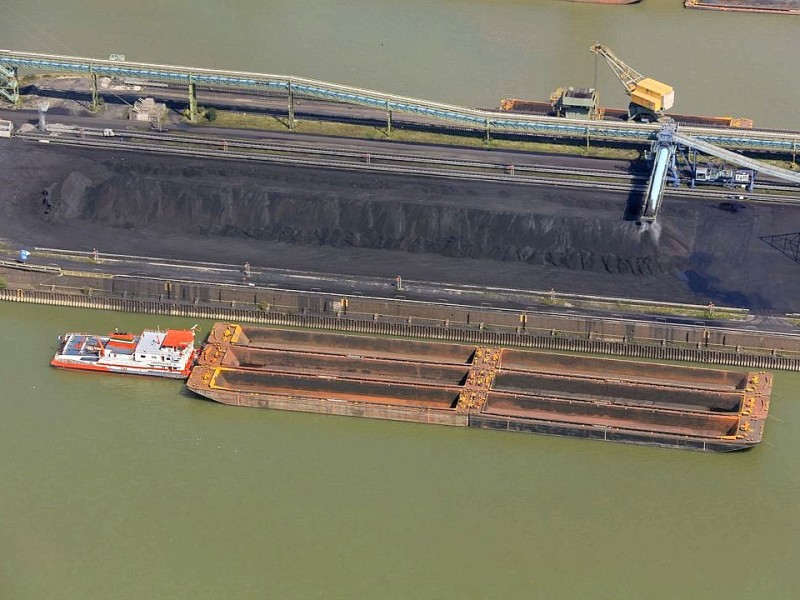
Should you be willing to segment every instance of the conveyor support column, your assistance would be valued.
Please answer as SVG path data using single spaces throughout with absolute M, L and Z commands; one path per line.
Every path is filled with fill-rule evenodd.
M 295 127 L 295 116 L 294 97 L 292 87 L 292 82 L 290 78 L 288 81 L 288 118 L 289 126 L 290 130 L 294 131 Z
M 196 85 L 193 78 L 189 77 L 189 118 L 191 122 L 195 122 L 197 119 L 198 108 L 197 104 L 196 89 Z
M 96 111 L 99 107 L 99 100 L 97 82 L 97 73 L 92 69 L 90 69 L 91 89 L 92 94 L 91 109 L 92 111 Z

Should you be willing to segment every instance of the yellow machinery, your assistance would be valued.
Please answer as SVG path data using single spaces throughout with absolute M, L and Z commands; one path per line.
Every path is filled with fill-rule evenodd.
M 664 111 L 670 109 L 674 103 L 674 89 L 668 85 L 650 78 L 645 77 L 626 64 L 613 53 L 611 49 L 599 43 L 590 46 L 591 52 L 603 57 L 626 89 L 631 99 L 629 109 L 630 119 L 639 118 L 649 120 L 657 120 L 659 115 Z

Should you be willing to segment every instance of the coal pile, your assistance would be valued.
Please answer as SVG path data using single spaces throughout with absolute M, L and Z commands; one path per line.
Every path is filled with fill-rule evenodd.
M 355 273 L 395 271 L 399 263 L 408 277 L 567 291 L 682 301 L 708 301 L 760 308 L 790 309 L 798 296 L 797 265 L 758 239 L 763 236 L 800 230 L 800 210 L 752 205 L 741 211 L 723 210 L 716 204 L 667 197 L 657 225 L 646 229 L 623 219 L 628 198 L 606 192 L 576 190 L 217 161 L 46 147 L 14 141 L 0 146 L 6 167 L 1 182 L 7 191 L 0 234 L 9 239 L 78 249 L 100 245 L 111 252 L 216 260 L 252 258 L 257 247 L 265 265 Z M 149 248 L 132 248 L 145 237 Z

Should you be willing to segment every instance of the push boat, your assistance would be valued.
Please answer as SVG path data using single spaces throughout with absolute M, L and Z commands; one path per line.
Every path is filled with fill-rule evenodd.
M 55 367 L 82 370 L 157 376 L 179 379 L 186 379 L 190 374 L 196 354 L 194 329 L 184 330 L 170 329 L 165 331 L 144 330 L 140 335 L 118 332 L 102 335 L 79 333 L 67 333 L 59 337 L 59 348 L 50 363 Z

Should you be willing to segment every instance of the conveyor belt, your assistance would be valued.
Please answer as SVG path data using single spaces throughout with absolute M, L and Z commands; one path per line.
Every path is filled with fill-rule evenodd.
M 678 133 L 674 133 L 673 136 L 674 141 L 680 144 L 740 166 L 752 169 L 772 177 L 795 183 L 800 184 L 800 173 L 794 172 L 755 160 L 725 149 L 692 136 L 685 135 Z
M 523 132 L 550 136 L 643 142 L 653 139 L 659 128 L 657 124 L 618 123 L 599 121 L 589 121 L 530 115 L 512 115 L 506 112 L 479 110 L 287 75 L 277 75 L 131 62 L 0 50 L 0 92 L 14 102 L 18 92 L 16 69 L 23 68 L 35 71 L 66 72 L 117 77 L 131 77 L 154 81 L 221 86 L 287 93 L 371 107 L 382 110 L 413 114 L 491 131 Z M 684 129 L 700 140 L 731 148 L 743 148 L 796 153 L 800 145 L 800 133 L 730 130 L 692 127 Z

